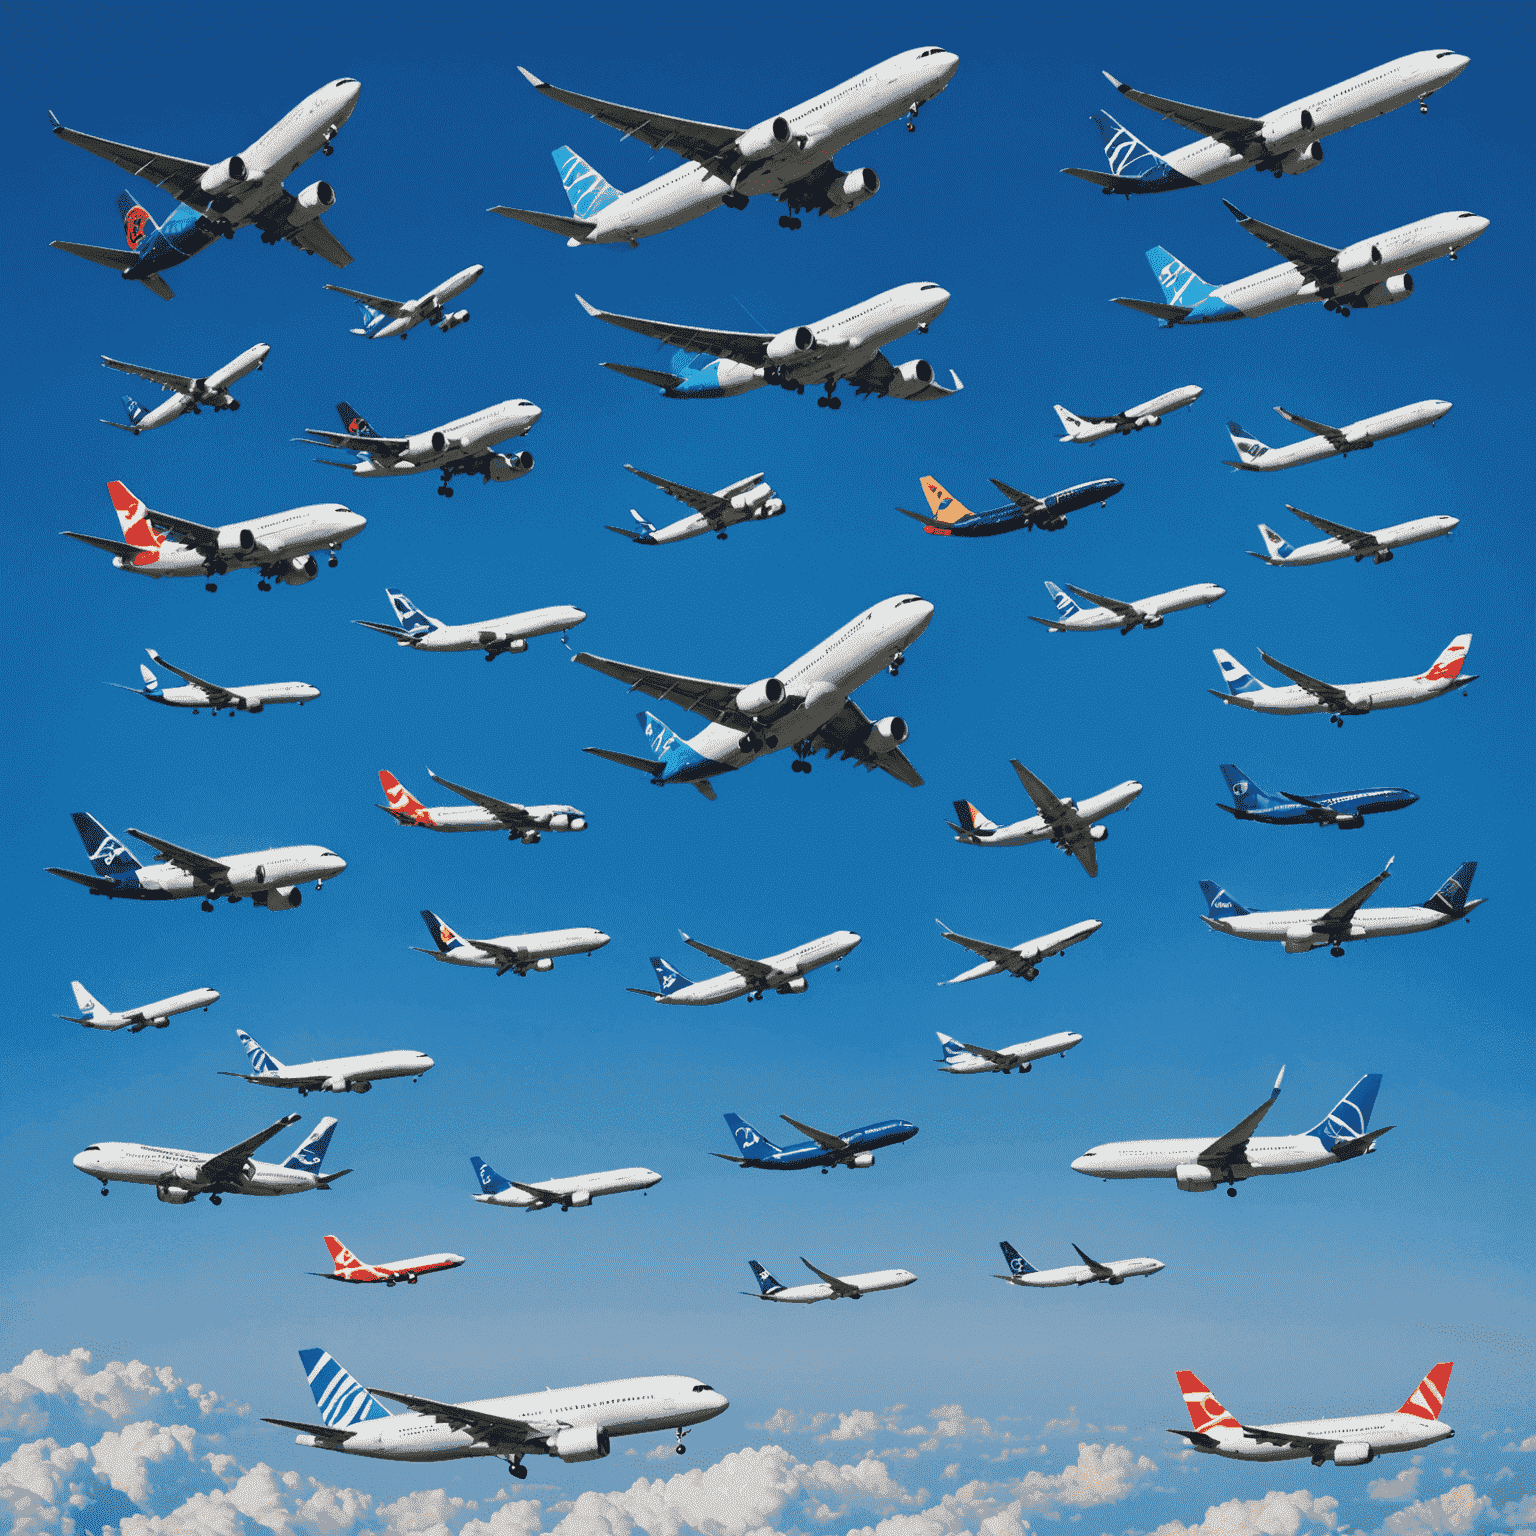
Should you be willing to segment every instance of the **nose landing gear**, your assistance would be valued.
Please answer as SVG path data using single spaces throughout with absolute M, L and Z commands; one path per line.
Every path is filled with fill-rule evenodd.
M 894 678 L 899 676 L 900 668 L 905 663 L 906 659 L 903 652 L 898 652 L 893 656 L 887 669 L 890 676 Z
M 799 230 L 802 226 L 802 221 L 798 216 L 782 215 L 778 219 L 779 227 L 790 230 Z

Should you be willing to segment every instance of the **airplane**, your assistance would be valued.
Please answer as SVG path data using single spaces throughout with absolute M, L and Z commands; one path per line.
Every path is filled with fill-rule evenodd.
M 346 870 L 346 861 L 317 845 L 295 845 L 210 858 L 130 827 L 127 832 L 156 850 L 155 867 L 146 867 L 101 823 L 85 812 L 71 813 L 94 873 L 89 875 L 50 867 L 46 871 L 88 888 L 93 896 L 155 901 L 166 901 L 200 897 L 203 912 L 214 911 L 214 898 L 223 897 L 232 905 L 249 896 L 254 906 L 273 911 L 288 910 L 302 905 L 301 883 L 314 879 L 317 889 Z
M 1386 868 L 1363 887 L 1330 908 L 1252 911 L 1239 904 L 1225 889 L 1208 880 L 1200 882 L 1210 913 L 1200 918 L 1212 930 L 1248 940 L 1283 943 L 1287 954 L 1306 953 L 1326 946 L 1334 958 L 1342 958 L 1346 942 L 1424 932 L 1466 919 L 1484 900 L 1467 900 L 1478 863 L 1465 861 L 1427 900 L 1418 906 L 1365 908 L 1364 904 L 1388 877 L 1392 861 L 1389 857 Z
M 1207 1386 L 1194 1373 L 1182 1369 L 1175 1374 L 1194 1428 L 1167 1430 L 1187 1441 L 1190 1449 L 1231 1459 L 1269 1461 L 1310 1458 L 1313 1465 L 1357 1466 L 1371 1463 L 1378 1455 L 1421 1449 L 1455 1436 L 1455 1429 L 1438 1421 L 1454 1364 L 1449 1361 L 1436 1363 L 1397 1412 L 1256 1426 L 1243 1425 L 1218 1402 Z
M 824 393 L 816 398 L 817 407 L 842 408 L 836 389 L 845 379 L 857 394 L 913 401 L 937 400 L 960 392 L 964 387 L 952 369 L 953 389 L 937 384 L 931 363 L 918 358 L 894 367 L 879 350 L 915 330 L 924 335 L 948 305 L 950 294 L 935 283 L 906 283 L 815 322 L 793 326 L 775 334 L 711 330 L 600 311 L 579 295 L 575 297 L 591 317 L 677 347 L 670 372 L 611 363 L 601 365 L 635 380 L 659 387 L 668 399 L 727 398 L 773 384 L 802 396 L 807 386 L 821 385 Z M 700 355 L 710 359 L 700 367 L 695 364 Z
M 176 1205 L 188 1204 L 204 1193 L 216 1207 L 227 1194 L 272 1197 L 313 1190 L 328 1191 L 334 1181 L 352 1172 L 351 1168 L 324 1175 L 320 1169 L 337 1121 L 332 1117 L 323 1118 L 281 1165 L 257 1161 L 250 1156 L 276 1134 L 302 1118 L 296 1113 L 284 1116 L 264 1130 L 217 1154 L 128 1142 L 106 1142 L 89 1146 L 71 1160 L 76 1168 L 101 1182 L 101 1195 L 109 1194 L 109 1181 L 154 1185 L 159 1202 Z
M 1091 445 L 1104 438 L 1119 434 L 1126 435 L 1160 425 L 1163 418 L 1174 411 L 1194 403 L 1204 394 L 1201 387 L 1191 385 L 1177 388 L 1144 402 L 1108 416 L 1078 416 L 1057 403 L 1053 407 L 1066 434 L 1058 441 Z
M 1417 99 L 1422 113 L 1428 113 L 1427 98 L 1459 76 L 1471 60 L 1450 50 L 1429 50 L 1407 55 L 1254 118 L 1191 106 L 1137 90 L 1104 71 L 1105 78 L 1119 93 L 1204 138 L 1161 157 L 1104 112 L 1090 118 L 1102 134 L 1111 174 L 1066 167 L 1063 172 L 1100 186 L 1106 196 L 1154 193 L 1210 184 L 1248 168 L 1280 176 L 1302 174 L 1323 161 L 1322 138 L 1383 115 Z
M 523 978 L 529 971 L 548 972 L 553 968 L 555 958 L 578 954 L 590 954 L 610 943 L 610 936 L 594 928 L 573 928 L 521 935 L 505 935 L 492 940 L 466 940 L 429 910 L 420 913 L 437 948 L 430 950 L 412 946 L 414 951 L 449 965 L 495 969 L 498 978 L 510 971 Z
M 1199 606 L 1209 606 L 1226 595 L 1224 587 L 1209 583 L 1195 584 L 1133 601 L 1127 601 L 1104 597 L 1068 583 L 1067 591 L 1097 607 L 1084 607 L 1048 579 L 1045 585 L 1061 617 L 1055 620 L 1026 616 L 1054 632 L 1083 632 L 1118 628 L 1123 638 L 1138 627 L 1150 630 L 1161 627 L 1167 614 Z
M 568 237 L 567 246 L 622 242 L 636 248 L 640 239 L 675 228 L 720 206 L 744 211 L 752 195 L 770 195 L 791 211 L 779 217 L 780 228 L 800 229 L 800 212 L 815 211 L 819 217 L 838 218 L 875 195 L 881 186 L 878 175 L 867 167 L 844 173 L 833 164 L 835 155 L 867 134 L 905 117 L 911 132 L 920 108 L 944 91 L 959 65 L 959 57 L 941 48 L 925 47 L 896 55 L 812 99 L 744 130 L 672 117 L 588 97 L 550 85 L 520 66 L 518 70 L 535 90 L 657 150 L 664 148 L 679 156 L 684 164 L 628 193 L 617 190 L 566 145 L 551 152 L 572 209 L 572 218 L 497 205 L 487 211 Z
M 945 938 L 981 957 L 982 963 L 939 985 L 951 985 L 981 977 L 1005 973 L 1032 981 L 1038 976 L 1038 962 L 1053 956 L 1062 955 L 1071 947 L 1089 938 L 1103 926 L 1100 920 L 1083 921 L 1010 947 L 1006 947 L 960 935 L 939 920 Z
M 294 196 L 282 185 L 284 178 L 317 152 L 331 156 L 334 140 L 355 109 L 362 85 L 353 78 L 340 78 L 312 93 L 247 149 L 211 166 L 102 139 L 65 127 L 50 112 L 55 135 L 151 182 L 177 200 L 174 210 L 160 226 L 125 192 L 118 200 L 128 247 L 126 251 L 61 241 L 50 242 L 52 246 L 119 271 L 125 280 L 137 281 L 166 301 L 175 296 L 162 273 L 194 256 L 221 235 L 232 240 L 237 229 L 254 224 L 266 245 L 286 241 L 343 269 L 353 260 L 320 218 L 337 202 L 335 190 L 319 179 Z
M 408 1076 L 416 1081 L 435 1064 L 432 1058 L 418 1051 L 394 1050 L 326 1060 L 318 1060 L 298 1065 L 286 1065 L 268 1053 L 242 1029 L 237 1034 L 251 1062 L 252 1073 L 219 1072 L 257 1085 L 297 1089 L 301 1098 L 312 1092 L 367 1094 L 375 1081 Z
M 639 525 L 639 532 L 606 524 L 607 529 L 639 544 L 652 545 L 675 543 L 712 531 L 719 540 L 728 539 L 727 529 L 741 523 L 777 517 L 787 510 L 783 499 L 774 496 L 761 471 L 710 494 L 654 475 L 626 463 L 626 469 L 693 509 L 691 514 L 659 529 L 632 508 L 631 515 Z
M 696 1425 L 716 1417 L 730 1406 L 728 1400 L 706 1383 L 678 1375 L 631 1378 L 454 1405 L 379 1389 L 365 1390 L 328 1352 L 314 1347 L 298 1353 L 322 1420 L 320 1426 L 268 1418 L 262 1421 L 299 1431 L 295 1444 L 380 1459 L 407 1461 L 439 1461 L 488 1456 L 504 1459 L 512 1476 L 526 1479 L 525 1455 L 551 1455 L 568 1463 L 594 1460 L 609 1455 L 611 1437 L 676 1429 L 676 1454 L 684 1454 L 683 1437 Z M 402 1403 L 410 1412 L 392 1415 L 377 1398 Z
M 792 1303 L 810 1303 L 832 1299 L 861 1299 L 865 1294 L 902 1288 L 916 1282 L 916 1275 L 904 1269 L 892 1269 L 839 1277 L 823 1271 L 802 1257 L 801 1264 L 820 1278 L 819 1282 L 788 1287 L 783 1285 L 764 1267 L 755 1260 L 748 1261 L 759 1287 L 759 1291 L 740 1293 L 765 1301 Z
M 1366 815 L 1398 810 L 1416 803 L 1419 797 L 1404 788 L 1378 788 L 1304 796 L 1288 792 L 1270 793 L 1257 786 L 1236 764 L 1220 764 L 1235 804 L 1215 803 L 1237 821 L 1254 821 L 1272 825 L 1312 825 L 1350 829 L 1362 828 Z
M 1228 692 L 1206 690 L 1224 703 L 1262 713 L 1287 715 L 1327 713 L 1330 722 L 1342 729 L 1343 717 L 1422 703 L 1469 686 L 1478 675 L 1461 675 L 1473 636 L 1469 633 L 1456 636 L 1425 673 L 1402 678 L 1338 685 L 1321 681 L 1279 662 L 1260 649 L 1259 654 L 1266 663 L 1292 680 L 1292 686 L 1273 688 L 1254 679 L 1226 650 L 1212 649 Z
M 792 772 L 809 773 L 817 750 L 857 761 L 869 771 L 879 768 L 909 787 L 921 787 L 924 781 L 899 749 L 909 736 L 906 720 L 894 715 L 871 722 L 848 695 L 883 669 L 895 678 L 906 659 L 905 649 L 924 633 L 933 615 L 933 605 L 913 594 L 879 601 L 775 676 L 744 686 L 677 676 L 581 653 L 574 660 L 651 697 L 678 704 L 711 720 L 711 724 L 686 741 L 648 711 L 638 714 L 655 761 L 599 748 L 582 749 L 591 754 L 648 774 L 653 785 L 691 784 L 710 801 L 716 799 L 711 779 L 787 747 L 793 752 Z
M 401 622 L 399 626 L 363 621 L 353 623 L 396 639 L 398 645 L 430 653 L 483 650 L 488 663 L 502 654 L 526 652 L 529 639 L 564 631 L 585 621 L 586 613 L 570 605 L 559 605 L 467 624 L 449 625 L 422 613 L 400 589 L 386 589 L 386 596 Z
M 758 961 L 711 947 L 681 933 L 685 943 L 729 968 L 726 973 L 695 984 L 658 956 L 650 957 L 661 992 L 629 987 L 625 989 L 668 1005 L 702 1006 L 727 1001 L 745 995 L 749 1002 L 761 999 L 770 990 L 783 995 L 802 993 L 808 989 L 808 972 L 846 957 L 861 943 L 861 936 L 844 929 Z
M 1039 498 L 994 479 L 990 482 L 1009 499 L 1009 506 L 975 514 L 948 493 L 932 476 L 924 476 L 919 480 L 931 510 L 927 515 L 898 506 L 897 512 L 923 524 L 926 533 L 942 536 L 987 537 L 1024 529 L 1056 532 L 1066 527 L 1066 514 L 1097 504 L 1103 506 L 1124 488 L 1123 483 L 1113 478 L 1084 483 Z
M 1077 1287 L 1093 1283 L 1122 1284 L 1128 1278 L 1149 1277 L 1165 1268 L 1163 1261 L 1145 1257 L 1102 1263 L 1092 1260 L 1075 1243 L 1071 1244 L 1082 1260 L 1083 1264 L 1042 1271 L 1037 1269 L 1019 1254 L 1010 1243 L 1004 1241 L 999 1244 L 1010 1270 L 1008 1276 L 993 1276 L 1013 1285 L 1032 1288 Z
M 742 1155 L 738 1157 L 717 1153 L 710 1154 L 746 1169 L 788 1170 L 793 1171 L 819 1167 L 824 1175 L 837 1165 L 857 1170 L 873 1166 L 877 1149 L 904 1142 L 917 1134 L 919 1128 L 907 1120 L 887 1120 L 849 1130 L 839 1136 L 817 1130 L 781 1114 L 780 1118 L 812 1139 L 780 1148 L 732 1112 L 724 1116 Z
M 1380 441 L 1426 426 L 1433 426 L 1453 408 L 1451 401 L 1425 400 L 1360 420 L 1342 428 L 1333 427 L 1275 407 L 1277 414 L 1313 434 L 1302 441 L 1273 449 L 1246 432 L 1235 420 L 1226 423 L 1239 461 L 1221 461 L 1233 469 L 1255 472 L 1273 472 L 1370 448 Z
M 1007 1075 L 1016 1070 L 1023 1074 L 1029 1073 L 1033 1062 L 1051 1055 L 1065 1056 L 1066 1051 L 1081 1043 L 1083 1036 L 1072 1032 L 1064 1032 L 1005 1047 L 999 1051 L 976 1045 L 959 1042 L 941 1032 L 936 1032 L 943 1052 L 940 1070 L 953 1075 L 968 1075 L 997 1072 Z
M 201 1009 L 205 1012 L 221 996 L 215 989 L 200 988 L 122 1011 L 113 1010 L 97 1000 L 76 980 L 71 985 L 78 1009 L 84 1017 L 64 1015 L 55 1016 L 61 1019 L 104 1031 L 115 1031 L 127 1028 L 136 1034 L 148 1027 L 166 1028 L 175 1014 Z
M 394 301 L 331 284 L 322 285 L 326 290 L 342 294 L 356 301 L 363 312 L 363 325 L 350 332 L 370 339 L 406 338 L 412 329 L 425 322 L 446 333 L 471 319 L 469 310 L 446 311 L 444 305 L 468 289 L 484 272 L 483 266 L 477 264 L 465 269 L 440 283 L 420 297 L 409 301 Z
M 1107 837 L 1108 829 L 1094 821 L 1129 806 L 1144 789 L 1139 781 L 1127 781 L 1080 803 L 1058 796 L 1015 759 L 1009 762 L 1040 814 L 999 828 L 968 801 L 953 802 L 959 823 L 949 823 L 957 842 L 971 846 L 1009 847 L 1047 840 L 1067 854 L 1077 858 L 1090 878 L 1098 874 L 1095 845 Z
M 1350 557 L 1357 563 L 1369 557 L 1378 565 L 1392 561 L 1395 549 L 1449 534 L 1460 524 L 1457 518 L 1442 514 L 1413 520 L 1370 531 L 1363 531 L 1307 513 L 1288 504 L 1286 509 L 1326 534 L 1323 540 L 1295 548 L 1264 523 L 1258 525 L 1267 553 L 1245 552 L 1273 567 L 1312 565 Z
M 213 578 L 237 569 L 259 570 L 258 590 L 270 591 L 273 581 L 294 587 L 307 584 L 319 574 L 316 552 L 329 551 L 328 566 L 337 567 L 339 546 L 365 529 L 367 520 L 338 503 L 315 504 L 221 526 L 210 526 L 151 510 L 121 482 L 113 480 L 107 486 L 123 534 L 122 541 L 66 531 L 61 534 L 113 555 L 113 569 L 154 578 L 204 576 L 209 593 L 218 590 Z
M 320 690 L 304 682 L 269 683 L 227 688 L 204 680 L 171 664 L 151 647 L 145 651 L 154 662 L 186 680 L 188 686 L 160 689 L 157 677 L 146 665 L 139 664 L 144 687 L 137 689 L 115 683 L 110 685 L 158 703 L 179 708 L 190 708 L 194 714 L 206 707 L 214 717 L 222 707 L 232 716 L 240 712 L 259 714 L 270 704 L 296 703 L 300 706 L 320 696 Z
M 100 418 L 102 423 L 136 436 L 170 422 L 189 412 L 198 415 L 205 404 L 215 412 L 239 410 L 241 402 L 228 393 L 229 386 L 253 371 L 260 371 L 271 348 L 265 344 L 257 344 L 206 377 L 179 376 L 116 360 L 102 354 L 102 364 L 159 385 L 171 398 L 150 410 L 129 396 L 122 396 L 129 425 Z
M 576 1176 L 543 1180 L 536 1184 L 506 1180 L 476 1155 L 470 1159 L 482 1191 L 473 1197 L 478 1203 L 536 1211 L 558 1205 L 562 1211 L 590 1206 L 595 1197 L 639 1190 L 646 1191 L 660 1182 L 662 1176 L 646 1168 L 629 1168 Z
M 380 771 L 380 781 L 389 804 L 380 807 L 393 817 L 400 826 L 451 832 L 491 830 L 507 831 L 509 841 L 538 844 L 544 832 L 581 832 L 589 825 L 584 813 L 569 805 L 520 805 L 451 783 L 427 769 L 430 778 L 474 805 L 426 807 L 387 770 Z
M 534 468 L 534 456 L 525 450 L 510 455 L 491 451 L 507 439 L 525 436 L 541 417 L 541 409 L 526 399 L 507 400 L 428 430 L 405 437 L 382 437 L 344 400 L 336 408 L 344 429 L 340 433 L 306 427 L 307 436 L 293 441 L 356 454 L 353 463 L 318 458 L 315 462 L 349 470 L 354 475 L 369 478 L 403 476 L 435 471 L 441 476 L 437 494 L 451 499 L 455 491 L 450 482 L 455 475 L 481 475 L 482 484 L 510 482 L 521 478 Z
M 1282 1066 L 1269 1098 L 1228 1132 L 1213 1139 L 1204 1137 L 1107 1143 L 1094 1147 L 1071 1163 L 1072 1170 L 1102 1179 L 1173 1178 L 1181 1191 L 1202 1193 L 1226 1182 L 1228 1197 L 1236 1197 L 1238 1182 L 1253 1177 L 1292 1173 L 1328 1167 L 1374 1152 L 1376 1140 L 1395 1127 L 1367 1130 L 1382 1076 L 1374 1072 L 1361 1077 L 1324 1120 L 1305 1133 L 1254 1140 L 1256 1130 L 1278 1098 L 1285 1070 Z
M 369 1264 L 357 1258 L 334 1235 L 325 1235 L 323 1240 L 333 1259 L 333 1272 L 309 1272 L 316 1277 L 354 1284 L 382 1283 L 392 1289 L 399 1281 L 414 1286 L 422 1275 L 460 1267 L 467 1261 L 460 1255 L 449 1253 L 426 1255 L 410 1259 Z

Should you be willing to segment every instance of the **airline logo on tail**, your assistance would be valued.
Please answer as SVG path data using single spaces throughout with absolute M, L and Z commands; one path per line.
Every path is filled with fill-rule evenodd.
M 952 803 L 962 830 L 969 833 L 980 833 L 995 830 L 997 825 L 991 821 L 972 804 L 967 801 L 958 801 Z
M 579 219 L 591 221 L 597 213 L 620 197 L 621 193 L 567 146 L 562 146 L 552 151 L 552 158 L 558 170 L 574 215 Z
M 156 563 L 165 538 L 151 526 L 149 510 L 121 481 L 108 482 L 109 495 L 118 517 L 124 542 L 144 552 L 134 555 L 134 565 L 140 566 Z
M 379 774 L 380 781 L 388 803 L 387 809 L 393 814 L 430 825 L 431 819 L 422 803 L 387 770 L 381 770 Z
M 499 1194 L 511 1188 L 511 1182 L 499 1175 L 487 1164 L 477 1156 L 471 1156 L 470 1161 L 484 1192 L 488 1194 Z
M 404 593 L 397 589 L 386 589 L 386 595 L 397 616 L 401 627 L 409 634 L 415 636 L 429 633 L 438 626 L 418 609 Z
M 1421 1381 L 1418 1387 L 1398 1411 L 1433 1421 L 1437 1420 L 1446 1395 L 1454 1363 L 1448 1361 L 1435 1364 Z
M 461 938 L 440 918 L 430 910 L 422 909 L 421 914 L 429 933 L 440 952 L 448 953 L 463 944 Z
M 72 981 L 71 985 L 78 1009 L 82 1012 L 90 1015 L 94 1018 L 110 1012 L 98 1001 L 77 981 Z
M 1318 1138 L 1329 1150 L 1338 1142 L 1353 1140 L 1365 1134 L 1382 1079 L 1381 1074 L 1365 1074 L 1339 1102 L 1325 1119 L 1308 1133 Z
M 941 524 L 950 525 L 972 516 L 970 510 L 952 496 L 931 476 L 921 476 L 920 484 L 934 519 Z M 925 531 L 942 534 L 942 530 L 930 528 Z
M 1003 1241 L 1000 1246 L 1011 1272 L 1016 1275 L 1023 1275 L 1037 1272 L 1035 1268 L 1015 1250 L 1010 1243 Z
M 367 1267 L 358 1259 L 334 1235 L 325 1235 L 323 1240 L 333 1259 L 335 1268 L 338 1272 Z
M 667 995 L 674 991 L 691 985 L 690 981 L 660 956 L 652 956 L 651 960 L 662 995 Z
M 334 1117 L 326 1117 L 285 1162 L 283 1167 L 315 1173 L 320 1169 L 333 1132 L 338 1122 Z
M 273 1057 L 252 1038 L 242 1030 L 237 1029 L 236 1033 L 249 1056 L 253 1072 L 259 1074 L 281 1071 L 282 1064 Z
M 1053 602 L 1063 618 L 1069 618 L 1081 611 L 1080 605 L 1073 598 L 1048 579 L 1044 584 Z
M 1179 1386 L 1190 1415 L 1194 1429 L 1202 1434 L 1213 1427 L 1241 1428 L 1239 1422 L 1229 1414 L 1200 1379 L 1191 1372 L 1181 1370 L 1176 1373 Z
M 1235 695 L 1257 691 L 1264 691 L 1264 685 L 1254 678 L 1227 652 L 1217 647 L 1212 653 L 1218 663 L 1223 679 L 1230 693 Z
M 1470 646 L 1471 634 L 1455 637 L 1451 644 L 1446 647 L 1434 664 L 1421 678 L 1425 681 L 1444 681 L 1456 678 L 1462 669 Z
M 1258 527 L 1271 558 L 1284 559 L 1293 554 L 1293 547 L 1280 535 L 1262 522 Z M 1254 445 L 1261 449 L 1263 445 Z M 1261 456 L 1255 453 L 1254 457 Z M 1245 450 L 1239 448 L 1240 452 Z
M 1268 446 L 1245 432 L 1241 426 L 1234 421 L 1228 421 L 1227 426 L 1235 448 L 1244 459 L 1255 461 L 1267 454 L 1270 450 Z
M 1248 910 L 1229 895 L 1225 888 L 1216 886 L 1214 882 L 1202 880 L 1200 884 L 1202 892 L 1207 901 L 1210 915 L 1218 919 L 1230 916 L 1239 916 L 1248 915 Z
M 1450 914 L 1460 913 L 1465 907 L 1477 866 L 1476 861 L 1469 861 L 1461 865 L 1443 884 L 1424 906 Z
M 677 734 L 656 717 L 647 712 L 640 716 L 651 751 L 659 759 L 663 759 L 681 739 Z
M 1107 111 L 1091 115 L 1091 119 L 1104 138 L 1104 150 L 1111 174 L 1125 179 L 1144 180 L 1167 172 L 1168 168 L 1165 161 L 1120 124 Z M 1139 165 L 1143 160 L 1150 161 L 1149 165 Z
M 755 1260 L 750 1260 L 749 1265 L 759 1284 L 762 1294 L 766 1296 L 777 1292 L 785 1288 L 767 1269 Z
M 129 192 L 125 191 L 119 194 L 117 205 L 123 221 L 125 242 L 129 250 L 137 252 L 146 239 L 158 232 L 158 227 L 146 209 L 135 200 Z
M 363 324 L 360 328 L 354 329 L 353 333 L 368 336 L 388 322 L 389 318 L 386 314 L 359 300 L 358 306 L 362 312 Z M 359 429 L 348 421 L 347 430 L 355 434 Z M 351 419 L 360 425 L 366 425 L 356 416 Z
M 343 1428 L 390 1415 L 327 1351 L 316 1348 L 299 1350 L 299 1356 L 323 1422 L 328 1428 Z
M 98 875 L 105 876 L 136 870 L 142 867 L 137 859 L 120 841 L 89 814 L 76 812 L 72 817 L 88 856 L 88 860 Z

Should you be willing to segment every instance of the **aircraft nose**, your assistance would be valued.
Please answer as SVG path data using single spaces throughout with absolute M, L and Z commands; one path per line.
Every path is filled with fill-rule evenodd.
M 536 423 L 542 417 L 542 412 L 541 408 L 530 404 L 527 408 L 529 415 L 529 421 L 530 425 Z
M 611 937 L 605 933 L 599 930 L 593 930 L 593 935 L 596 942 L 595 947 L 600 948 L 605 946 L 611 942 Z
M 1086 1173 L 1090 1171 L 1087 1165 L 1089 1160 L 1086 1156 L 1082 1156 L 1072 1162 L 1070 1166 L 1072 1170 L 1081 1173 Z
M 73 1166 L 79 1170 L 89 1172 L 91 1168 L 91 1154 L 83 1151 L 72 1159 Z
M 331 861 L 334 865 L 334 874 L 338 874 L 346 870 L 347 866 L 347 862 L 338 856 L 331 855 Z

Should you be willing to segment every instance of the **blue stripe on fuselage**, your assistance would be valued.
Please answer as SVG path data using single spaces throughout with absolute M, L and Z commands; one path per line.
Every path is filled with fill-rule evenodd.
M 1053 519 L 1104 501 L 1124 488 L 1119 480 L 1107 479 L 1070 488 L 1042 498 L 1039 510 L 1027 511 L 1013 504 L 977 514 L 946 527 L 943 531 L 952 536 L 967 537 L 983 537 L 1001 534 Z
M 1402 788 L 1377 788 L 1371 790 L 1309 796 L 1330 813 L 1348 816 L 1373 814 L 1405 808 L 1417 802 L 1418 796 Z M 1313 807 L 1291 803 L 1280 802 L 1247 813 L 1244 819 L 1277 825 L 1303 825 L 1316 821 L 1318 811 Z
M 745 1160 L 744 1166 L 774 1170 L 798 1170 L 821 1166 L 832 1166 L 852 1152 L 872 1151 L 903 1142 L 916 1134 L 919 1128 L 910 1122 L 896 1120 L 862 1127 L 839 1134 L 850 1150 L 842 1152 L 827 1152 L 814 1142 L 797 1143 L 783 1148 L 768 1157 Z

